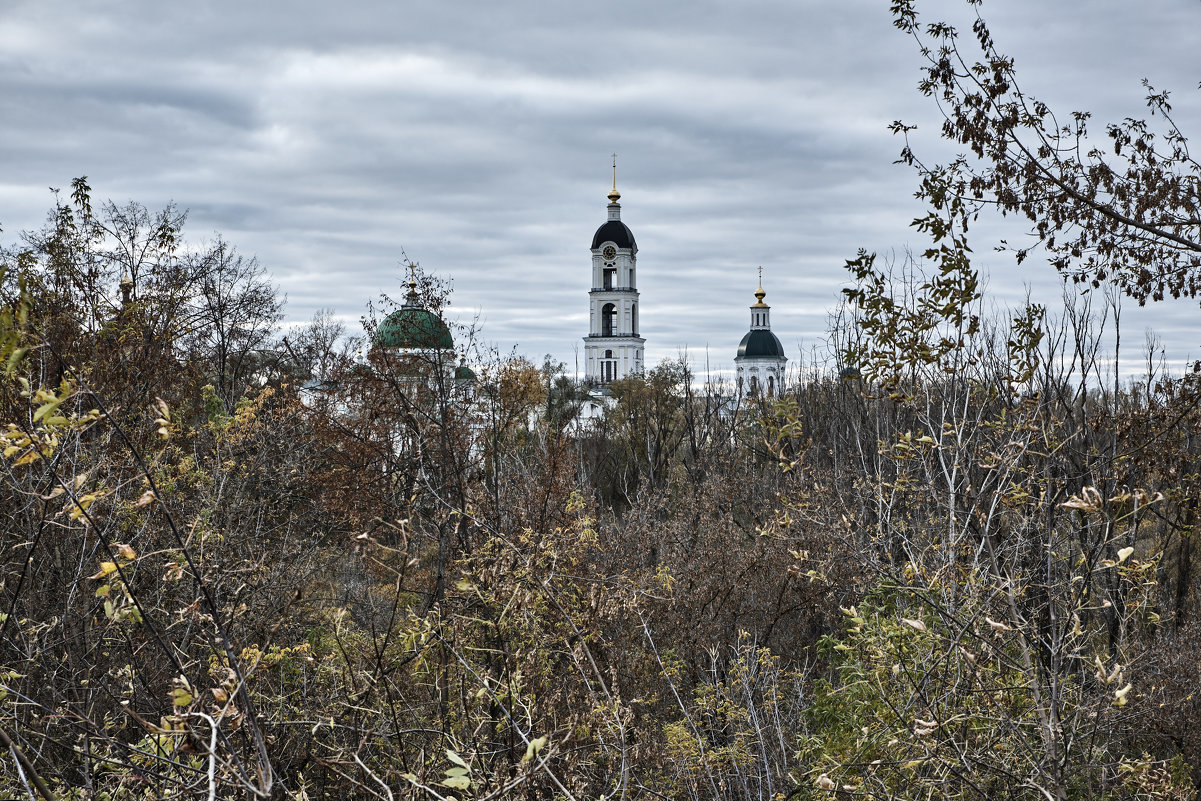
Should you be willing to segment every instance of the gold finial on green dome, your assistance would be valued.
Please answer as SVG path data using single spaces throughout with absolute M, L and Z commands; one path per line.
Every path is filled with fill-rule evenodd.
M 612 156 L 613 181 L 611 190 L 607 196 L 610 202 L 615 204 L 622 197 L 616 188 L 616 156 L 615 152 Z
M 754 307 L 767 307 L 763 300 L 766 294 L 762 286 L 762 273 L 763 269 L 760 265 L 758 269 L 759 280 L 757 289 L 754 294 L 757 300 L 756 304 L 754 304 Z

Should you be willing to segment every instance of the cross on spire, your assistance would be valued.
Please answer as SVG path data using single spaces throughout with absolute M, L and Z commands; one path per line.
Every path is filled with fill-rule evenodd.
M 610 213 L 615 213 L 618 206 L 616 205 L 621 196 L 616 187 L 616 162 L 617 154 L 613 152 L 612 157 L 613 181 L 611 190 L 607 196 L 611 205 Z
M 417 303 L 417 289 L 418 283 L 416 277 L 416 266 L 411 260 L 406 265 L 409 272 L 409 278 L 407 283 L 408 291 L 405 301 L 404 306 L 415 306 Z

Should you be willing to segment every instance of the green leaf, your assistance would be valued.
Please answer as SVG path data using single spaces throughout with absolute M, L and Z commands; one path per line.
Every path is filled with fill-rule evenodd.
M 40 406 L 34 413 L 33 420 L 35 423 L 40 422 L 45 417 L 50 414 L 60 406 L 67 398 L 57 398 Z
M 463 790 L 467 789 L 471 786 L 471 781 L 468 777 L 462 776 L 456 777 L 449 777 L 439 784 L 443 786 L 450 787 L 454 789 Z
M 13 350 L 9 356 L 6 366 L 6 373 L 10 378 L 15 374 L 17 367 L 28 351 L 28 347 L 21 347 Z
M 446 753 L 448 760 L 464 768 L 469 768 L 466 762 L 455 752 L 447 748 Z

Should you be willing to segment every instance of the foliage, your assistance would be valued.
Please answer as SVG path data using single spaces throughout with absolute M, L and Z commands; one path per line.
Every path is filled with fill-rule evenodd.
M 5 255 L 0 316 L 3 536 L 0 542 L 0 743 L 5 747 L 0 793 L 48 798 L 598 798 L 752 799 L 852 794 L 876 797 L 1185 798 L 1191 791 L 1201 746 L 1179 709 L 1192 709 L 1201 658 L 1194 542 L 1201 481 L 1201 375 L 1148 374 L 1133 383 L 1105 373 L 1089 309 L 1069 303 L 1059 316 L 1033 305 L 999 318 L 984 311 L 965 231 L 972 206 L 944 183 L 944 202 L 919 223 L 932 245 L 894 270 L 860 253 L 837 342 L 850 372 L 806 375 L 786 396 L 733 406 L 720 386 L 698 387 L 686 364 L 669 363 L 611 386 L 613 404 L 595 421 L 579 416 L 586 396 L 554 363 L 477 352 L 470 331 L 456 331 L 457 352 L 371 348 L 373 325 L 395 307 L 385 296 L 352 346 L 329 314 L 275 341 L 279 302 L 257 266 L 224 243 L 190 247 L 179 211 L 93 205 L 83 179 L 42 230 Z M 412 265 L 420 304 L 440 314 L 447 289 Z M 475 382 L 455 369 L 471 352 Z
M 965 44 L 958 30 L 945 22 L 919 23 L 917 0 L 895 0 L 890 7 L 895 27 L 913 38 L 927 64 L 918 90 L 937 102 L 944 119 L 940 134 L 950 141 L 966 146 L 971 153 L 943 165 L 926 165 L 908 143 L 913 126 L 895 122 L 892 131 L 907 136 L 900 160 L 915 167 L 923 178 L 917 197 L 930 204 L 933 213 L 958 203 L 974 214 L 987 207 L 1026 218 L 1036 245 L 1015 249 L 1019 264 L 1037 247 L 1044 248 L 1055 268 L 1078 282 L 1111 285 L 1140 301 L 1197 296 L 1201 287 L 1201 197 L 1196 188 L 1201 176 L 1201 164 L 1190 154 L 1187 138 L 1172 119 L 1168 92 L 1156 90 L 1144 80 L 1147 108 L 1160 124 L 1132 118 L 1108 124 L 1101 142 L 1089 137 L 1090 114 L 1082 110 L 1060 115 L 1021 89 L 1014 60 L 1000 51 L 980 10 L 981 0 L 966 0 L 976 17 L 971 24 L 971 46 Z

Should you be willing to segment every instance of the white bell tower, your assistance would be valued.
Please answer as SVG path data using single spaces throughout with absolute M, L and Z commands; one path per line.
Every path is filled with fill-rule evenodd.
M 639 336 L 638 294 L 636 280 L 636 261 L 637 247 L 632 231 L 620 220 L 620 194 L 616 189 L 614 155 L 613 172 L 613 187 L 608 194 L 608 220 L 597 229 L 591 245 L 592 263 L 592 287 L 589 293 L 590 307 L 590 333 L 585 338 L 585 376 L 590 383 L 604 384 L 644 371 L 643 355 L 645 339 Z

